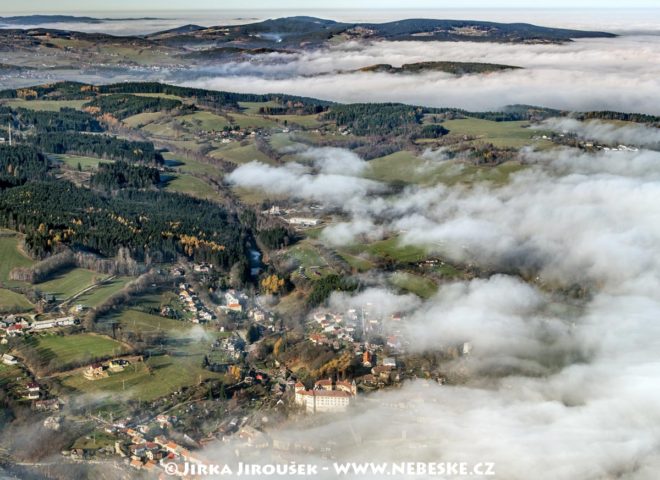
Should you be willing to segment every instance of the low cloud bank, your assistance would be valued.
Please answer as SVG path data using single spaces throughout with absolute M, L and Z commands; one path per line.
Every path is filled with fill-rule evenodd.
M 547 152 L 523 152 L 530 166 L 504 186 L 409 188 L 402 193 L 388 196 L 364 195 L 370 188 L 353 187 L 364 179 L 341 176 L 354 200 L 347 205 L 353 221 L 333 225 L 331 232 L 351 240 L 353 234 L 397 232 L 403 244 L 418 245 L 458 261 L 497 268 L 506 267 L 530 272 L 534 281 L 528 284 L 516 276 L 501 274 L 484 279 L 444 284 L 436 295 L 425 301 L 382 288 L 371 288 L 355 297 L 335 294 L 330 301 L 335 308 L 377 305 L 385 317 L 393 312 L 406 312 L 403 330 L 412 350 L 419 352 L 467 341 L 474 347 L 471 355 L 446 362 L 441 367 L 450 377 L 464 379 L 460 386 L 430 384 L 420 379 L 394 391 L 386 391 L 364 397 L 348 415 L 322 420 L 313 426 L 291 425 L 270 433 L 277 438 L 291 438 L 318 450 L 307 454 L 269 450 L 263 458 L 321 462 L 320 451 L 329 446 L 334 457 L 343 461 L 440 461 L 495 462 L 496 478 L 558 480 L 617 478 L 651 480 L 660 465 L 660 407 L 657 402 L 660 374 L 657 353 L 660 343 L 660 221 L 660 154 L 651 151 L 585 153 L 571 148 Z M 549 292 L 551 287 L 576 282 L 591 289 L 591 295 L 580 301 L 568 301 Z M 308 174 L 295 169 L 320 168 L 316 159 L 310 167 L 266 167 L 270 185 L 279 185 L 284 171 L 287 183 Z M 233 453 L 214 446 L 206 453 L 215 458 Z M 605 131 L 606 135 L 636 135 L 640 132 Z M 572 129 L 593 127 L 571 124 Z M 319 173 L 332 179 L 336 173 Z

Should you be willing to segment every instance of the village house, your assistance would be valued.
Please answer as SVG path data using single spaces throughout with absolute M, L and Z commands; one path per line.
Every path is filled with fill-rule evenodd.
M 108 368 L 112 373 L 122 372 L 126 366 L 127 366 L 131 363 L 129 361 L 122 359 L 118 359 L 116 360 L 110 360 L 108 363 Z
M 91 380 L 96 380 L 102 378 L 108 377 L 108 373 L 105 370 L 102 364 L 98 363 L 90 365 L 85 369 L 83 374 L 86 379 Z
M 59 410 L 60 406 L 58 399 L 50 399 L 46 400 L 41 400 L 34 403 L 35 410 L 44 412 L 51 411 L 55 411 Z

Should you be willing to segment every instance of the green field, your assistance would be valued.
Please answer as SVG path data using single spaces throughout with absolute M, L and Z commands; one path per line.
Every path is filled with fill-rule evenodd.
M 539 134 L 539 132 L 525 127 L 529 126 L 529 122 L 525 121 L 507 122 L 497 122 L 486 120 L 471 118 L 466 119 L 448 120 L 441 124 L 450 131 L 450 134 L 474 136 L 479 142 L 491 143 L 497 147 L 503 147 L 520 148 L 524 146 L 531 145 L 541 141 L 532 140 L 532 137 Z
M 337 254 L 348 263 L 351 267 L 360 272 L 370 271 L 374 266 L 372 262 L 360 256 L 351 254 L 347 251 L 343 250 L 338 250 Z
M 515 161 L 509 161 L 496 166 L 478 166 L 457 162 L 448 162 L 441 167 L 432 177 L 435 183 L 440 182 L 450 186 L 458 183 L 467 184 L 472 184 L 480 182 L 488 182 L 497 185 L 503 185 L 509 182 L 511 175 L 526 168 L 525 166 Z
M 252 128 L 273 128 L 278 126 L 277 122 L 269 118 L 265 118 L 258 115 L 254 116 L 242 114 L 233 113 L 229 116 L 233 119 L 232 123 L 239 125 L 241 129 Z
M 77 168 L 80 164 L 82 171 L 95 170 L 100 163 L 113 163 L 109 160 L 96 158 L 83 156 L 55 154 L 49 156 L 56 161 L 60 161 L 72 168 Z
M 95 308 L 102 304 L 115 294 L 119 292 L 132 279 L 129 277 L 117 277 L 88 292 L 76 299 L 75 303 L 91 308 Z
M 58 301 L 63 301 L 90 286 L 94 283 L 94 279 L 104 279 L 108 275 L 103 275 L 92 271 L 78 268 L 75 268 L 68 271 L 55 273 L 55 277 L 34 286 L 43 292 L 54 295 Z
M 404 245 L 400 245 L 398 237 L 393 237 L 375 242 L 370 244 L 364 244 L 349 246 L 342 250 L 352 255 L 359 255 L 365 252 L 375 259 L 388 260 L 405 263 L 411 263 L 418 262 L 424 259 L 428 256 L 424 250 L 416 246 Z
M 36 351 L 39 357 L 37 368 L 47 367 L 51 371 L 67 369 L 78 365 L 87 364 L 103 359 L 121 355 L 128 352 L 127 347 L 109 337 L 93 334 L 85 333 L 70 335 L 48 335 L 27 337 L 19 348 L 25 357 L 25 351 L 29 350 Z
M 278 120 L 283 127 L 285 120 L 288 125 L 296 124 L 304 128 L 314 128 L 319 127 L 323 123 L 318 120 L 318 115 L 275 115 L 268 117 L 270 118 Z
M 32 308 L 33 306 L 25 296 L 21 294 L 14 292 L 10 290 L 0 288 L 0 311 L 4 311 L 17 310 L 24 311 Z
M 402 151 L 390 155 L 374 159 L 369 162 L 369 169 L 365 176 L 371 179 L 388 183 L 396 183 L 430 185 L 435 185 L 440 183 L 451 186 L 457 184 L 471 184 L 479 182 L 489 182 L 499 186 L 508 183 L 510 176 L 526 167 L 516 161 L 508 161 L 496 166 L 484 165 L 479 166 L 459 160 L 452 160 L 438 161 L 428 160 L 415 156 L 412 152 Z
M 173 122 L 155 122 L 144 125 L 141 129 L 149 134 L 159 137 L 163 137 L 169 139 L 181 139 L 190 140 L 192 137 L 185 135 L 185 132 L 177 132 L 173 127 Z
M 390 282 L 397 287 L 425 299 L 430 297 L 437 292 L 437 285 L 431 280 L 424 277 L 406 272 L 397 272 L 390 276 Z
M 137 114 L 124 119 L 123 122 L 127 125 L 132 128 L 140 128 L 149 124 L 153 123 L 161 119 L 166 115 L 162 112 L 147 112 L 143 113 Z
M 0 230 L 0 281 L 12 285 L 16 285 L 20 282 L 13 282 L 9 281 L 9 274 L 12 269 L 16 267 L 28 267 L 34 264 L 34 261 L 29 258 L 18 249 L 19 239 L 19 235 L 5 230 Z
M 187 194 L 191 196 L 203 199 L 211 199 L 217 197 L 217 193 L 212 186 L 200 179 L 191 175 L 183 174 L 177 174 L 167 183 L 166 190 Z
M 389 155 L 371 160 L 368 163 L 369 167 L 366 176 L 371 179 L 389 183 L 400 182 L 413 184 L 414 183 L 422 183 L 429 179 L 428 170 L 432 168 L 425 168 L 425 161 L 409 151 L 400 151 Z
M 222 378 L 221 374 L 214 373 L 201 367 L 201 356 L 185 357 L 171 357 L 167 355 L 152 357 L 144 361 L 128 366 L 123 372 L 111 373 L 108 377 L 92 381 L 88 380 L 81 374 L 72 374 L 61 379 L 62 384 L 79 392 L 92 393 L 109 393 L 122 392 L 122 398 L 130 397 L 144 401 L 150 401 L 179 390 L 185 386 L 190 386 L 209 378 Z
M 123 395 L 147 401 L 166 395 L 183 387 L 195 384 L 201 379 L 212 378 L 221 378 L 221 375 L 213 373 L 201 367 L 204 354 L 208 353 L 213 339 L 228 334 L 208 330 L 201 326 L 182 321 L 162 317 L 133 309 L 126 309 L 102 320 L 117 322 L 123 331 L 141 335 L 160 334 L 164 336 L 164 344 L 171 355 L 153 356 L 146 359 L 144 363 L 135 363 L 119 373 L 110 373 L 109 377 L 93 381 L 89 381 L 79 374 L 69 375 L 61 379 L 63 385 L 81 392 L 97 393 L 102 392 L 110 393 L 124 391 Z M 141 305 L 159 303 L 160 297 L 156 295 L 153 299 L 145 298 Z
M 270 158 L 256 148 L 254 144 L 251 144 L 243 146 L 233 146 L 216 150 L 210 153 L 211 156 L 215 158 L 221 158 L 240 165 L 246 163 L 253 161 L 259 161 L 272 164 L 273 162 Z
M 249 114 L 259 114 L 259 109 L 262 107 L 277 107 L 282 106 L 278 103 L 273 101 L 269 101 L 267 102 L 239 102 L 239 106 L 244 109 L 244 113 Z
M 24 108 L 33 110 L 48 111 L 58 111 L 65 107 L 77 109 L 81 109 L 84 104 L 89 102 L 89 100 L 34 100 L 12 99 L 1 102 L 14 108 Z
M 177 117 L 177 121 L 189 128 L 193 128 L 194 130 L 215 131 L 220 131 L 225 127 L 230 125 L 230 123 L 226 117 L 209 112 L 203 111 Z
M 211 176 L 221 176 L 222 172 L 219 167 L 206 163 L 201 162 L 192 158 L 186 158 L 170 153 L 164 153 L 163 156 L 167 165 L 168 164 L 174 168 L 182 172 L 187 173 L 199 174 Z

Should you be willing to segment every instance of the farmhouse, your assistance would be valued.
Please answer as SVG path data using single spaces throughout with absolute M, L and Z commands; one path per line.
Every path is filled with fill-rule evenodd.
M 84 377 L 89 380 L 96 380 L 107 377 L 108 375 L 103 366 L 99 363 L 95 363 L 87 367 L 84 372 Z
M 70 316 L 68 317 L 64 317 L 51 319 L 47 320 L 37 321 L 33 322 L 30 326 L 30 331 L 37 331 L 54 328 L 69 326 L 75 325 L 75 317 Z

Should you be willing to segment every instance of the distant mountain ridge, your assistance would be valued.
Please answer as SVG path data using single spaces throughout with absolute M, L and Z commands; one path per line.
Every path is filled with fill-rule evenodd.
M 235 41 L 251 44 L 252 48 L 270 43 L 281 43 L 286 45 L 322 43 L 334 37 L 343 36 L 347 39 L 365 38 L 387 40 L 434 41 L 480 41 L 484 42 L 533 43 L 547 42 L 558 43 L 567 42 L 577 38 L 609 38 L 617 36 L 609 32 L 589 31 L 544 27 L 523 23 L 501 23 L 471 20 L 408 19 L 384 23 L 344 23 L 331 20 L 305 16 L 297 16 L 265 20 L 260 22 L 238 25 L 214 26 L 186 33 L 184 38 L 170 35 L 169 32 L 159 32 L 145 36 L 151 40 L 190 41 L 214 40 L 224 43 Z
M 18 16 L 0 17 L 0 24 L 9 25 L 37 25 L 53 23 L 74 23 L 99 24 L 109 22 L 129 21 L 152 20 L 158 20 L 158 18 L 152 17 L 128 18 L 99 18 L 84 16 L 60 15 L 25 15 L 23 16 Z

